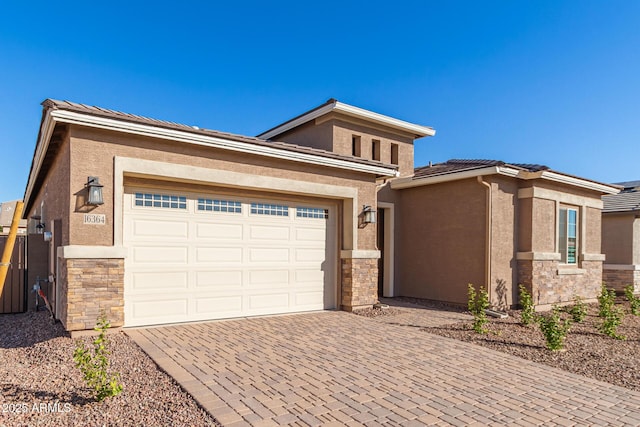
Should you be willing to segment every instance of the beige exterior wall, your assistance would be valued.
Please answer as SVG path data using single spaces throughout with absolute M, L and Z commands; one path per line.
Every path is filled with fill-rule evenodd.
M 638 264 L 637 260 L 634 261 L 634 238 L 639 238 L 638 233 L 634 233 L 638 221 L 633 214 L 620 214 L 613 213 L 609 214 L 604 214 L 602 218 L 602 250 L 606 257 L 605 264 Z
M 286 142 L 298 145 L 311 147 L 328 151 L 333 151 L 333 122 L 325 122 L 318 125 L 313 121 L 311 121 L 288 131 L 273 138 L 274 141 L 279 141 Z M 350 150 L 348 155 L 351 155 Z
M 70 230 L 68 218 L 69 208 L 71 201 L 69 176 L 70 170 L 70 146 L 68 134 L 64 137 L 57 154 L 51 165 L 46 178 L 41 188 L 32 196 L 33 202 L 29 211 L 25 217 L 31 222 L 30 218 L 35 215 L 39 215 L 46 226 L 45 231 L 51 231 L 51 220 L 62 220 L 61 241 L 62 245 L 69 244 L 70 234 Z M 32 224 L 29 224 L 30 230 Z
M 518 188 L 518 184 L 516 180 L 504 177 L 492 176 L 485 179 L 491 183 L 492 207 L 491 212 L 492 216 L 491 227 L 491 280 L 490 301 L 493 306 L 505 309 L 517 303 L 517 270 L 515 264 L 517 249 L 517 222 L 516 211 Z
M 354 135 L 360 137 L 361 145 L 361 157 L 365 159 L 372 160 L 372 141 L 376 140 L 380 141 L 381 152 L 380 162 L 387 164 L 391 164 L 391 144 L 398 144 L 398 160 L 399 172 L 401 176 L 408 176 L 413 174 L 414 164 L 414 155 L 413 138 L 410 136 L 405 136 L 374 128 L 365 124 L 354 121 L 336 120 L 332 120 L 334 125 L 333 130 L 333 140 L 334 152 L 345 155 L 352 155 L 352 138 Z
M 72 200 L 70 245 L 113 245 L 114 156 L 118 156 L 166 162 L 177 164 L 238 172 L 260 176 L 282 178 L 324 184 L 352 187 L 358 190 L 358 203 L 375 206 L 376 200 L 374 176 L 368 174 L 336 169 L 329 170 L 323 167 L 297 163 L 187 144 L 173 143 L 169 141 L 76 127 L 71 129 L 71 194 Z M 98 176 L 103 184 L 104 204 L 92 210 L 91 213 L 105 214 L 108 222 L 105 226 L 83 224 L 84 204 L 84 184 L 89 175 Z M 366 227 L 358 231 L 357 241 L 358 249 L 369 250 L 375 249 L 375 227 Z
M 467 283 L 486 287 L 485 263 L 486 209 L 486 189 L 475 179 L 412 188 L 401 190 L 396 209 L 396 295 L 417 297 L 460 304 L 467 304 Z

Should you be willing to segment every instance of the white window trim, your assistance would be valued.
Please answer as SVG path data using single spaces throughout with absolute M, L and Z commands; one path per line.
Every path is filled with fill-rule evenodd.
M 560 255 L 560 265 L 571 267 L 578 267 L 581 260 L 582 239 L 584 230 L 582 226 L 584 222 L 582 219 L 583 209 L 579 206 L 571 206 L 557 203 L 556 216 L 556 250 Z M 567 229 L 568 227 L 568 211 L 572 210 L 576 212 L 576 244 L 575 263 L 562 262 L 562 254 L 560 250 L 560 235 L 559 231 L 560 223 L 560 211 L 564 209 L 567 210 Z M 568 228 L 566 237 L 567 243 L 567 259 L 568 257 Z

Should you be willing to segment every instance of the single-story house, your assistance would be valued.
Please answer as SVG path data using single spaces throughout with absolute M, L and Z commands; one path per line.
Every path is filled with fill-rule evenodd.
M 14 200 L 0 203 L 0 235 L 8 235 L 11 227 L 13 218 L 15 211 L 16 206 L 18 201 Z M 26 235 L 27 227 L 27 221 L 22 218 L 19 222 L 18 229 L 17 231 L 18 235 Z
M 603 267 L 603 279 L 608 286 L 618 291 L 623 291 L 626 286 L 634 285 L 634 292 L 640 292 L 640 180 L 616 184 L 624 188 L 620 194 L 603 196 L 604 206 L 602 220 L 602 242 L 603 252 L 606 256 L 606 261 Z
M 467 282 L 489 287 L 495 305 L 515 304 L 515 283 L 526 283 L 540 306 L 580 295 L 589 299 L 600 284 L 603 258 L 600 249 L 600 195 L 617 193 L 618 188 L 534 166 L 484 161 L 454 161 L 414 170 L 414 140 L 436 134 L 432 128 L 407 122 L 332 100 L 252 138 L 63 101 L 46 100 L 25 195 L 25 219 L 43 225 L 48 243 L 48 271 L 40 275 L 50 278 L 54 312 L 68 330 L 90 329 L 103 309 L 114 326 L 134 326 L 328 309 L 353 310 L 375 304 L 380 296 L 414 296 L 464 304 Z

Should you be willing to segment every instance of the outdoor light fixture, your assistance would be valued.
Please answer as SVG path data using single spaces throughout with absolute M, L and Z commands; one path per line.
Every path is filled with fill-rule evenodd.
M 89 176 L 85 185 L 88 191 L 88 198 L 86 204 L 96 206 L 104 204 L 103 199 L 102 190 L 103 186 L 99 182 L 99 178 L 94 176 Z
M 364 204 L 362 213 L 363 217 L 363 223 L 368 224 L 372 224 L 376 223 L 376 212 L 371 206 L 365 205 Z
M 42 234 L 44 233 L 45 225 L 44 223 L 38 223 L 35 227 L 36 233 L 38 234 Z

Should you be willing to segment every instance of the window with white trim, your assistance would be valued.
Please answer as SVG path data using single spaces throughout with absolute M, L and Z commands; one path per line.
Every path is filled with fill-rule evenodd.
M 319 208 L 305 207 L 296 207 L 296 217 L 302 218 L 328 219 L 328 209 Z
M 263 215 L 282 216 L 290 216 L 288 211 L 289 207 L 285 205 L 270 204 L 264 203 L 251 203 L 251 214 Z
M 559 237 L 558 248 L 561 255 L 561 263 L 566 264 L 577 264 L 578 256 L 578 209 L 561 207 L 559 210 L 559 226 L 558 235 Z
M 187 209 L 186 196 L 182 196 L 147 193 L 135 193 L 135 197 L 134 200 L 135 206 L 148 207 L 171 209 Z
M 197 210 L 200 211 L 221 212 L 234 213 L 242 213 L 242 209 L 241 202 L 236 201 L 215 199 L 202 198 L 198 198 L 197 203 Z

